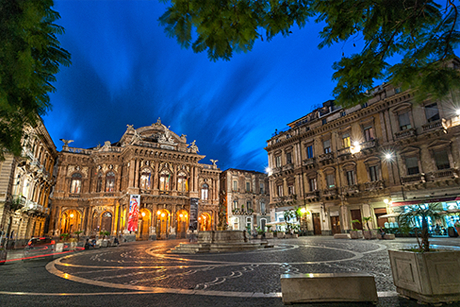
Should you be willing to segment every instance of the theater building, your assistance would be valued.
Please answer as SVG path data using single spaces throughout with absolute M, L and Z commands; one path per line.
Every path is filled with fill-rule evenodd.
M 412 205 L 441 202 L 446 212 L 460 212 L 460 172 L 460 103 L 452 96 L 442 100 L 429 99 L 417 104 L 410 90 L 404 91 L 390 84 L 383 84 L 374 89 L 366 103 L 345 109 L 334 105 L 334 101 L 329 101 L 289 124 L 287 128 L 275 132 L 267 142 L 269 168 L 270 207 L 276 221 L 282 217 L 283 211 L 303 206 L 309 234 L 325 235 L 349 231 L 353 229 L 363 229 L 363 223 L 356 223 L 366 217 L 372 217 L 372 228 L 383 227 L 397 223 L 397 215 Z M 454 223 L 458 216 L 446 216 L 446 227 Z M 451 66 L 459 64 L 454 61 Z
M 55 235 L 82 231 L 82 235 L 90 236 L 99 235 L 102 231 L 121 236 L 129 240 L 165 239 L 172 238 L 185 238 L 188 232 L 191 200 L 198 199 L 198 230 L 214 230 L 218 221 L 219 189 L 219 176 L 221 172 L 213 159 L 211 164 L 199 163 L 205 156 L 200 154 L 195 141 L 187 143 L 186 135 L 178 136 L 158 120 L 155 124 L 135 129 L 132 125 L 127 125 L 127 129 L 119 141 L 115 143 L 106 142 L 103 146 L 86 149 L 68 147 L 69 141 L 64 140 L 64 146 L 58 156 L 56 186 L 52 198 L 53 206 L 51 227 Z M 140 195 L 139 213 L 137 231 L 128 231 L 129 205 L 130 195 Z

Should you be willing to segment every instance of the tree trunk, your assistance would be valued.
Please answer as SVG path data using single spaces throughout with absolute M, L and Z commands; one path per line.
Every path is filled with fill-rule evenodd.
M 423 251 L 425 252 L 429 252 L 430 251 L 429 242 L 428 226 L 428 222 L 426 217 L 422 217 L 422 228 L 421 235 Z

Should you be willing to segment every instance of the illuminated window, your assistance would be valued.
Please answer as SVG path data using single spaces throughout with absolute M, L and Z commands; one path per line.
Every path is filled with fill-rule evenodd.
M 342 144 L 343 148 L 349 148 L 351 145 L 350 134 L 348 133 L 344 133 L 342 136 Z
M 77 193 L 75 194 L 81 193 L 81 190 L 82 176 L 80 173 L 76 173 L 72 175 L 71 184 L 71 193 Z
M 168 171 L 165 170 L 161 172 L 160 177 L 160 190 L 163 191 L 169 191 L 170 189 L 170 182 L 171 176 Z
M 203 200 L 207 200 L 208 198 L 209 186 L 207 184 L 203 184 L 202 186 L 201 193 L 201 199 Z
M 106 176 L 106 192 L 113 192 L 115 189 L 115 174 L 112 172 L 108 172 Z
M 184 173 L 180 173 L 178 176 L 178 191 L 179 191 L 183 192 L 188 191 L 188 183 L 186 175 Z
M 147 190 L 151 189 L 151 179 L 152 175 L 151 174 L 150 169 L 146 168 L 142 170 L 140 178 L 140 188 L 143 189 Z

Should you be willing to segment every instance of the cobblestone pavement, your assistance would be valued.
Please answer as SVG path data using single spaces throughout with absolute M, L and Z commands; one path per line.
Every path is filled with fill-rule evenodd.
M 361 272 L 372 274 L 375 278 L 379 299 L 378 306 L 417 306 L 417 302 L 397 296 L 392 280 L 387 249 L 409 248 L 416 245 L 415 239 L 407 238 L 389 241 L 365 240 L 335 240 L 330 237 L 302 237 L 298 239 L 272 240 L 273 248 L 255 251 L 217 254 L 180 255 L 166 253 L 173 247 L 182 241 L 177 240 L 171 241 L 135 242 L 115 247 L 79 252 L 50 261 L 39 260 L 17 263 L 9 263 L 0 268 L 0 291 L 0 306 L 18 306 L 33 301 L 35 306 L 60 306 L 64 304 L 87 306 L 123 306 L 137 304 L 144 306 L 213 306 L 282 306 L 280 282 L 280 274 L 302 273 Z M 432 244 L 451 249 L 460 249 L 460 238 L 450 239 L 431 239 Z M 359 304 L 308 304 L 305 306 L 362 306 Z

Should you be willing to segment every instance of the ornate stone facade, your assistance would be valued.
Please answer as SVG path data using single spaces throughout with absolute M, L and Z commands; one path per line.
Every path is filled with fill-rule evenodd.
M 221 173 L 221 196 L 227 208 L 227 220 L 229 229 L 238 230 L 245 230 L 249 225 L 251 229 L 259 228 L 264 229 L 266 224 L 270 221 L 268 206 L 270 200 L 268 190 L 268 178 L 267 174 L 254 171 L 241 170 L 237 169 L 229 169 Z
M 54 165 L 57 158 L 57 152 L 53 142 L 41 120 L 39 120 L 35 128 L 28 126 L 24 127 L 24 136 L 22 140 L 22 157 L 14 157 L 9 154 L 5 154 L 5 160 L 0 162 L 0 244 L 8 240 L 10 245 L 15 244 L 19 246 L 28 241 L 30 237 L 43 235 L 48 232 L 49 213 L 50 209 L 49 198 L 54 184 L 53 171 Z
M 362 229 L 364 225 L 352 221 L 372 216 L 372 228 L 381 227 L 399 211 L 398 206 L 429 202 L 455 200 L 460 190 L 459 168 L 460 164 L 460 105 L 450 98 L 440 101 L 428 100 L 416 105 L 410 91 L 402 92 L 389 83 L 374 88 L 367 103 L 346 109 L 335 106 L 332 101 L 325 102 L 323 106 L 289 124 L 287 129 L 275 133 L 266 143 L 270 169 L 270 205 L 274 219 L 285 210 L 299 205 L 305 208 L 308 231 L 312 234 L 330 234 L 348 231 L 353 228 Z M 391 218 L 378 218 L 389 214 Z
M 199 198 L 199 230 L 214 230 L 217 223 L 219 192 L 219 176 L 221 172 L 213 161 L 211 165 L 199 163 L 205 156 L 198 154 L 199 150 L 194 141 L 187 145 L 186 135 L 178 136 L 158 120 L 155 124 L 135 129 L 129 124 L 121 140 L 113 144 L 107 141 L 104 145 L 89 149 L 70 148 L 66 143 L 58 158 L 56 187 L 53 195 L 52 230 L 56 233 L 72 233 L 76 231 L 83 231 L 83 235 L 92 236 L 97 235 L 102 231 L 107 231 L 112 235 L 122 235 L 126 238 L 142 240 L 151 239 L 184 238 L 188 232 L 191 198 Z M 129 208 L 129 197 L 133 194 L 140 194 L 140 212 L 137 232 L 130 233 L 127 229 Z

